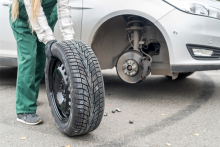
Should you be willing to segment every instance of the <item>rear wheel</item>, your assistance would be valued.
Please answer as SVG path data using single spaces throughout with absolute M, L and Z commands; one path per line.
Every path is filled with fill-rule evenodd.
M 52 113 L 55 119 L 56 123 L 60 130 L 60 131 L 69 136 L 73 136 L 80 135 L 90 132 L 96 129 L 99 125 L 102 119 L 103 114 L 104 110 L 104 84 L 100 67 L 97 59 L 93 51 L 89 46 L 84 43 L 80 41 L 65 41 L 59 42 L 53 44 L 51 49 L 53 56 L 52 60 L 46 62 L 46 86 L 48 98 Z

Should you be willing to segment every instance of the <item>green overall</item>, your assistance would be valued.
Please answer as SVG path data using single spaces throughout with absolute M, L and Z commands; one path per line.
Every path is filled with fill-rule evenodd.
M 19 0 L 19 16 L 15 22 L 10 21 L 11 26 L 15 38 L 17 43 L 17 54 L 18 70 L 16 88 L 16 113 L 36 113 L 37 106 L 36 101 L 38 97 L 40 82 L 42 80 L 44 72 L 46 58 L 45 51 L 45 45 L 41 42 L 39 42 L 36 33 L 30 29 L 28 21 L 28 17 L 23 0 Z M 42 6 L 49 25 L 54 32 L 54 27 L 57 21 L 57 7 L 56 9 L 57 0 L 42 0 Z M 11 6 L 10 8 L 10 15 L 11 13 Z

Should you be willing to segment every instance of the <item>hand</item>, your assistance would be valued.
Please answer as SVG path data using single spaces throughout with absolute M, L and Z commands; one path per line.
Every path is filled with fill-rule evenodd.
M 52 58 L 51 47 L 53 43 L 57 42 L 57 40 L 51 40 L 47 42 L 45 46 L 45 53 L 47 58 L 50 59 Z

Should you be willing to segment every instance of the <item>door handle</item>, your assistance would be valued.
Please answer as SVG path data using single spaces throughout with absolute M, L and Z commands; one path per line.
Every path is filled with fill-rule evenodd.
M 11 0 L 4 0 L 2 3 L 3 6 L 10 6 L 12 2 Z
M 10 6 L 10 4 L 3 4 L 3 6 Z
M 72 9 L 81 9 L 79 10 L 84 9 L 92 9 L 92 7 L 85 5 L 83 7 L 83 0 L 71 0 L 70 3 L 71 10 Z

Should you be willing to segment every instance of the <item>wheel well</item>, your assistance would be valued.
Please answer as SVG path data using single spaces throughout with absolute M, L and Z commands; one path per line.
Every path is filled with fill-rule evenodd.
M 130 44 L 127 40 L 127 34 L 126 30 L 127 26 L 127 17 L 130 15 L 121 15 L 112 18 L 104 22 L 96 32 L 91 45 L 100 63 L 102 69 L 109 69 L 113 68 L 116 64 L 118 59 L 120 56 L 129 45 Z M 168 49 L 167 44 L 163 35 L 159 29 L 150 21 L 147 19 L 142 17 L 142 18 L 144 22 L 145 31 L 144 36 L 150 40 L 154 40 L 158 41 L 161 45 L 161 51 L 159 55 L 153 57 L 152 72 L 154 74 L 162 74 L 166 75 L 170 70 L 169 52 Z

